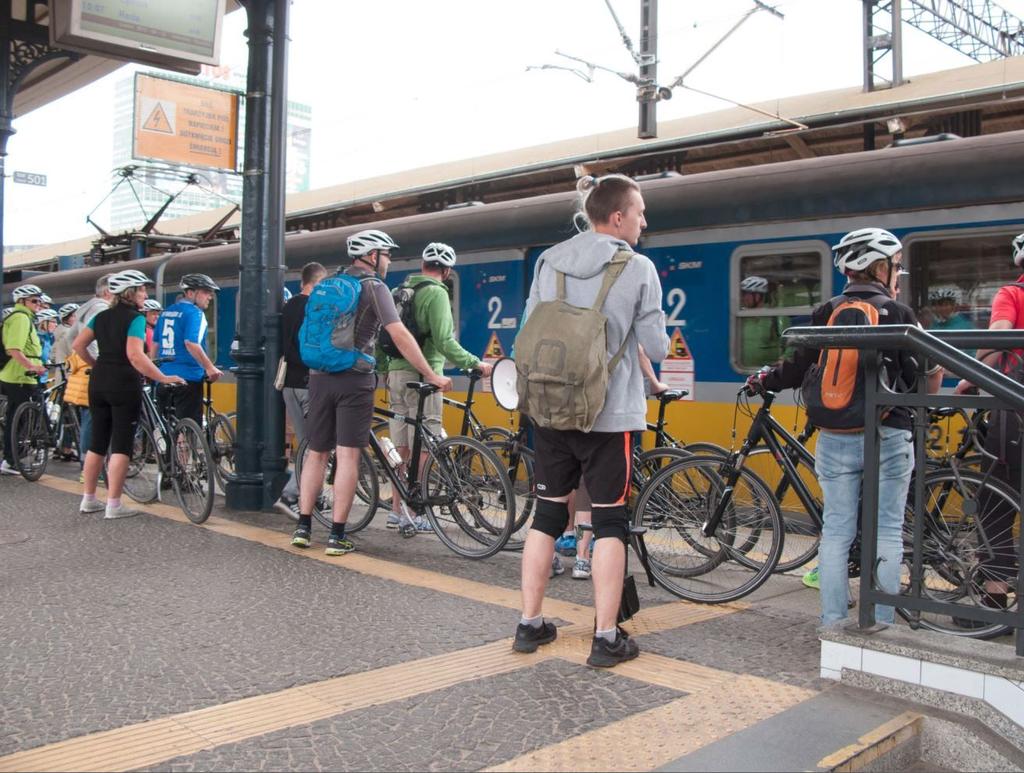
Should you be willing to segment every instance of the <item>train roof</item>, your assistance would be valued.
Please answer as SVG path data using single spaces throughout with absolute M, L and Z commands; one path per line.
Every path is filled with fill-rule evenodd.
M 1024 202 L 1024 176 L 1019 174 L 1019 159 L 1024 157 L 1024 130 L 988 136 L 954 140 L 649 181 L 642 184 L 650 233 L 710 229 L 740 224 L 749 225 L 933 209 L 947 209 L 977 205 Z M 382 220 L 377 223 L 402 245 L 399 256 L 417 256 L 427 242 L 442 238 L 462 253 L 546 245 L 570 236 L 576 197 L 572 191 L 474 207 Z M 228 244 L 134 261 L 132 266 L 151 274 L 165 286 L 173 286 L 184 273 L 200 271 L 223 277 L 238 273 L 239 244 Z M 286 235 L 286 267 L 294 272 L 311 259 L 336 266 L 344 253 L 345 238 L 363 226 L 352 226 Z M 32 280 L 56 298 L 77 297 L 101 275 L 119 267 L 110 265 L 36 276 Z
M 806 124 L 809 130 L 794 132 L 788 123 L 738 107 L 659 123 L 659 140 L 638 142 L 633 127 L 480 157 L 449 162 L 365 180 L 355 181 L 287 196 L 288 228 L 329 228 L 337 222 L 367 222 L 415 210 L 399 204 L 432 191 L 497 179 L 510 180 L 538 174 L 550 182 L 550 171 L 558 169 L 568 172 L 558 185 L 567 187 L 580 166 L 600 173 L 611 160 L 732 143 L 750 143 L 753 138 L 766 138 L 791 148 L 789 156 L 754 157 L 759 161 L 797 158 L 850 150 L 848 137 L 841 148 L 811 147 L 811 135 L 816 131 L 836 132 L 836 127 L 853 126 L 891 116 L 907 117 L 934 111 L 963 110 L 985 104 L 998 105 L 1001 111 L 1012 105 L 1020 112 L 1015 121 L 993 125 L 992 131 L 1024 126 L 1024 56 L 918 76 L 896 88 L 872 92 L 849 88 L 785 98 L 755 105 L 760 109 Z M 37 247 L 5 255 L 7 270 L 51 265 L 57 256 L 87 253 L 95 236 Z M 224 208 L 161 223 L 161 233 L 173 235 L 204 233 L 229 211 Z M 338 212 L 363 206 L 370 216 L 346 218 Z M 238 228 L 240 213 L 229 219 L 226 228 Z M 526 184 L 509 195 L 522 196 L 531 190 Z M 689 153 L 684 171 L 695 172 Z

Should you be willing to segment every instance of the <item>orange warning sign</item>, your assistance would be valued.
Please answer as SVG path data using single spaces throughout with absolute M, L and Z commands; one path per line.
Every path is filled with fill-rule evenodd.
M 136 75 L 134 111 L 133 157 L 232 171 L 237 170 L 237 154 L 239 98 L 237 93 L 183 83 L 140 73 Z
M 168 134 L 174 134 L 174 129 L 171 124 L 165 108 L 163 104 L 157 101 L 143 124 L 142 129 L 146 131 L 153 131 Z
M 688 346 L 681 332 L 680 328 L 675 328 L 671 338 L 669 350 L 666 359 L 685 360 L 692 360 L 692 356 Z
M 505 357 L 505 354 L 502 346 L 497 336 L 496 332 L 493 331 L 483 356 L 484 359 L 499 359 Z

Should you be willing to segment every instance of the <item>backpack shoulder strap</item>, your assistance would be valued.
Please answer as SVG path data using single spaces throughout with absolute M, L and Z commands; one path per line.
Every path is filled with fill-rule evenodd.
M 622 273 L 634 254 L 631 250 L 620 248 L 613 256 L 612 260 L 605 264 L 603 282 L 591 310 L 600 311 L 613 285 Z
M 593 308 L 595 310 L 600 310 L 613 284 L 622 273 L 634 254 L 631 250 L 620 248 L 613 257 L 612 261 L 606 265 L 604 279 Z M 612 373 L 624 355 L 632 327 L 632 323 L 624 335 L 622 343 L 616 353 L 609 362 L 608 373 Z

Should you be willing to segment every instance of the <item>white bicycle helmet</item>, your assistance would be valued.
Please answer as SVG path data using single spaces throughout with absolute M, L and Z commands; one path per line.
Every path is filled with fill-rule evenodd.
M 15 302 L 33 297 L 42 297 L 44 294 L 40 288 L 33 284 L 25 284 L 14 289 L 13 294 L 13 298 Z
M 140 271 L 129 269 L 111 275 L 108 280 L 108 287 L 110 292 L 115 295 L 119 295 L 129 289 L 151 285 L 155 285 L 154 281 Z
M 1024 232 L 1015 237 L 1012 242 L 1013 256 L 1014 263 L 1019 267 L 1024 263 Z
M 427 245 L 422 254 L 422 258 L 424 262 L 435 264 L 450 268 L 455 266 L 457 259 L 455 251 L 451 246 L 440 242 L 434 242 Z
M 893 234 L 881 228 L 864 228 L 846 234 L 832 249 L 835 254 L 834 265 L 841 271 L 862 271 L 878 260 L 890 259 L 902 250 L 902 244 Z
M 14 309 L 13 307 L 5 307 L 2 312 L 2 320 L 5 320 L 13 313 Z
M 158 311 L 162 311 L 163 309 L 162 305 L 158 301 L 154 299 L 146 299 L 143 303 L 142 310 L 145 314 L 147 312 Z
M 58 317 L 58 312 L 51 309 L 42 309 L 35 314 L 37 324 L 38 323 L 43 323 L 53 321 L 57 321 Z
M 929 303 L 935 303 L 941 300 L 951 300 L 958 305 L 962 298 L 962 292 L 959 287 L 948 285 L 941 285 L 930 289 L 928 295 Z
M 740 286 L 741 291 L 750 293 L 767 294 L 769 285 L 766 278 L 751 275 L 743 279 Z
M 58 310 L 58 315 L 60 320 L 64 320 L 66 317 L 75 312 L 80 308 L 80 305 L 76 303 L 68 303 L 61 306 Z
M 358 232 L 347 238 L 347 247 L 348 257 L 357 258 L 364 256 L 370 252 L 376 250 L 393 251 L 400 247 L 392 238 L 382 231 L 373 229 Z
M 47 304 L 53 304 L 52 298 L 45 293 L 43 293 L 40 297 L 41 302 Z

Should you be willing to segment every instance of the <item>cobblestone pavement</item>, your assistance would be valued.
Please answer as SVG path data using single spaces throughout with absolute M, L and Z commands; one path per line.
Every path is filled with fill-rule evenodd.
M 320 529 L 309 552 L 288 547 L 291 522 L 276 513 L 228 513 L 220 506 L 205 528 L 189 524 L 171 507 L 156 506 L 140 517 L 112 522 L 78 514 L 75 484 L 49 476 L 37 485 L 6 477 L 0 481 L 0 625 L 4 643 L 0 664 L 0 770 L 61 769 L 228 770 L 442 770 L 576 768 L 592 747 L 635 767 L 654 768 L 805 701 L 830 686 L 817 679 L 816 597 L 792 578 L 780 578 L 744 605 L 692 606 L 639 582 L 644 609 L 631 626 L 644 651 L 640 659 L 609 672 L 584 667 L 591 627 L 591 584 L 562 576 L 550 582 L 548 615 L 563 620 L 559 642 L 534 656 L 514 655 L 508 642 L 518 616 L 519 553 L 507 553 L 482 562 L 457 558 L 429 534 L 407 539 L 383 528 L 384 513 L 355 538 L 359 549 L 351 556 L 324 560 Z M 636 728 L 678 727 L 687 724 L 685 744 L 665 729 L 656 744 Z

